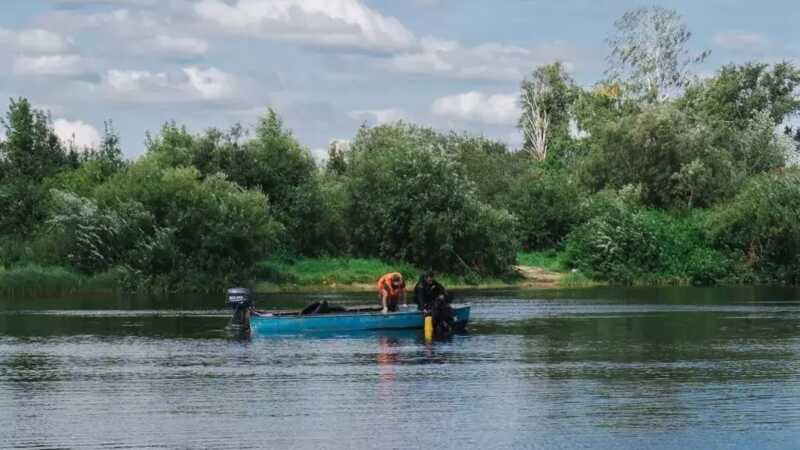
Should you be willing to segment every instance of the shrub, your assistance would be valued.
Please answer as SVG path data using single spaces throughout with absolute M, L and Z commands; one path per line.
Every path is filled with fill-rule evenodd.
M 348 203 L 347 210 L 353 248 L 359 254 L 409 262 L 419 266 L 460 273 L 498 273 L 506 271 L 515 260 L 517 244 L 514 234 L 514 218 L 508 212 L 490 207 L 479 200 L 474 185 L 465 176 L 463 167 L 447 154 L 435 139 L 423 140 L 415 128 L 400 124 L 361 130 L 353 145 L 347 180 Z
M 281 227 L 270 216 L 266 197 L 259 192 L 246 190 L 218 175 L 203 178 L 195 168 L 163 168 L 152 158 L 144 157 L 123 173 L 116 176 L 96 191 L 96 200 L 80 197 L 74 194 L 54 191 L 54 211 L 50 224 L 66 244 L 65 256 L 74 266 L 87 273 L 98 273 L 117 266 L 125 286 L 130 289 L 167 290 L 209 290 L 229 283 L 247 281 L 257 260 L 267 255 L 274 244 Z
M 569 264 L 596 279 L 622 283 L 675 283 L 712 284 L 729 279 L 734 271 L 732 261 L 722 253 L 710 247 L 708 239 L 704 230 L 707 219 L 703 213 L 676 216 L 660 211 L 644 209 L 605 192 L 584 207 L 594 212 L 593 217 L 569 235 L 565 258 Z
M 727 254 L 734 260 L 753 273 L 757 282 L 778 282 L 796 284 L 800 281 L 800 172 L 795 170 L 782 174 L 768 174 L 753 178 L 731 202 L 714 210 L 710 222 L 710 235 L 716 247 Z
M 518 219 L 518 226 L 524 250 L 539 250 L 560 245 L 562 241 L 582 219 L 582 213 L 580 205 L 582 194 L 576 183 L 562 172 L 535 171 L 523 179 L 512 192 L 511 210 Z

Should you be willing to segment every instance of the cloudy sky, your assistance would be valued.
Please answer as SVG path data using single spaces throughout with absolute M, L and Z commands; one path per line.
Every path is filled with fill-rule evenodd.
M 517 115 L 516 93 L 520 80 L 537 65 L 561 59 L 579 83 L 589 86 L 602 77 L 607 49 L 604 41 L 618 16 L 642 2 L 623 0 L 59 0 L 7 0 L 0 7 L 0 107 L 5 108 L 9 97 L 27 96 L 36 106 L 51 111 L 56 131 L 82 145 L 96 141 L 105 120 L 111 119 L 121 134 L 125 152 L 130 158 L 143 153 L 145 131 L 157 131 L 165 120 L 176 120 L 196 132 L 212 126 L 226 128 L 237 122 L 250 126 L 269 107 L 275 108 L 303 144 L 320 155 L 332 139 L 350 139 L 360 125 L 405 120 L 481 134 L 517 145 L 520 138 L 514 127 Z M 663 1 L 659 4 L 679 10 L 694 33 L 693 50 L 712 49 L 712 56 L 696 71 L 707 75 L 726 62 L 797 60 L 800 54 L 800 7 L 789 1 L 703 0 Z

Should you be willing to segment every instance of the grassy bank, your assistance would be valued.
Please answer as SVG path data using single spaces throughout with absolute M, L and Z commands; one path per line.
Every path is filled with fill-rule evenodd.
M 264 260 L 257 264 L 255 280 L 250 283 L 258 292 L 315 292 L 336 290 L 343 291 L 365 291 L 375 289 L 375 281 L 387 272 L 399 272 L 403 274 L 409 285 L 413 285 L 424 270 L 403 262 L 390 262 L 366 258 L 339 258 L 321 257 L 290 260 L 276 259 Z M 563 255 L 554 251 L 533 253 L 519 253 L 517 267 L 506 275 L 492 277 L 475 274 L 462 275 L 436 274 L 437 279 L 450 289 L 505 288 L 509 287 L 532 288 L 550 288 L 587 286 L 595 284 L 581 274 L 568 271 L 563 262 Z M 32 291 L 45 292 L 106 291 L 111 292 L 121 290 L 120 281 L 113 273 L 89 276 L 61 267 L 45 267 L 34 265 L 8 268 L 0 267 L 0 292 Z
M 61 267 L 44 267 L 36 265 L 27 265 L 18 267 L 8 268 L 0 266 L 0 292 L 12 293 L 20 291 L 55 292 L 94 291 L 106 291 L 111 292 L 116 290 L 118 281 L 112 274 L 102 274 L 95 276 L 89 276 Z
M 267 260 L 259 263 L 259 279 L 255 284 L 256 290 L 260 292 L 291 291 L 357 290 L 374 290 L 376 280 L 382 275 L 389 272 L 400 272 L 412 285 L 424 271 L 420 268 L 404 263 L 396 263 L 364 258 L 304 258 L 291 261 L 279 260 Z M 555 251 L 519 253 L 517 257 L 518 265 L 506 275 L 490 277 L 476 274 L 463 275 L 437 274 L 437 279 L 445 285 L 453 289 L 505 288 L 509 287 L 530 288 L 547 288 L 592 286 L 598 284 L 581 273 L 568 270 L 564 262 L 563 254 Z
M 357 290 L 374 290 L 376 280 L 385 273 L 401 272 L 409 284 L 414 284 L 424 270 L 402 262 L 395 263 L 366 258 L 304 258 L 291 261 L 283 260 L 266 260 L 258 264 L 258 280 L 255 284 L 256 290 L 260 292 L 289 291 Z M 473 274 L 462 276 L 447 274 L 437 274 L 437 279 L 448 287 L 455 288 L 485 288 L 514 286 L 525 280 L 522 276 L 513 272 L 501 277 L 490 277 Z

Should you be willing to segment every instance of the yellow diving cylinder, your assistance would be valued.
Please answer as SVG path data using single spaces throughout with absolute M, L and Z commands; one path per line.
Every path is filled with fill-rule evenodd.
M 433 320 L 431 316 L 425 316 L 424 321 L 424 336 L 426 340 L 432 340 L 433 338 Z

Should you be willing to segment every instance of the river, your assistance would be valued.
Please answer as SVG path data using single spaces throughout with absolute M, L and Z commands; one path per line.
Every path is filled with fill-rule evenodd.
M 705 448 L 797 448 L 800 444 L 800 291 L 788 289 L 737 288 L 595 288 L 570 290 L 466 292 L 459 299 L 473 304 L 472 321 L 467 333 L 426 344 L 420 331 L 331 335 L 238 338 L 225 330 L 228 314 L 222 307 L 222 297 L 143 298 L 79 295 L 51 297 L 0 296 L 0 448 L 460 448 Z M 299 306 L 322 297 L 334 302 L 374 302 L 374 295 L 311 295 L 261 296 L 259 307 Z

